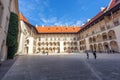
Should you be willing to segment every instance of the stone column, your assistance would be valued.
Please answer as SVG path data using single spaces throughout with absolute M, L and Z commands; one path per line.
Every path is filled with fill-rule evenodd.
M 63 46 L 64 41 L 60 41 L 60 53 L 63 53 L 64 51 L 64 44 Z
M 29 55 L 33 54 L 33 50 L 34 42 L 34 38 L 33 37 L 29 37 L 29 41 L 28 50 L 28 55 Z

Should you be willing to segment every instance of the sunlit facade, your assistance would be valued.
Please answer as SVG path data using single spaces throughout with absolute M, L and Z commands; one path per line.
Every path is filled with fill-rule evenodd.
M 109 6 L 103 9 L 101 9 L 100 13 L 99 13 L 94 17 L 87 22 L 87 23 L 82 26 L 35 26 L 31 25 L 25 17 L 20 13 L 20 26 L 21 30 L 19 36 L 20 36 L 20 40 L 18 53 L 21 54 L 40 54 L 45 52 L 51 54 L 70 53 L 79 53 L 83 52 L 87 50 L 89 51 L 93 51 L 95 50 L 99 53 L 119 53 L 120 51 L 120 11 L 120 1 L 118 0 L 111 0 Z

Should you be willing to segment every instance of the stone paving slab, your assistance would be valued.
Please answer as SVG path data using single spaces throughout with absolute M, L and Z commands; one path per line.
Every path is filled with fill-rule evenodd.
M 120 60 L 120 55 L 118 54 L 114 55 L 110 55 L 106 54 L 105 55 L 98 55 L 98 59 L 96 60 L 91 56 L 89 60 L 87 60 L 85 55 L 71 55 L 53 56 L 31 56 L 23 56 L 19 57 L 12 67 L 11 68 L 7 73 L 2 80 L 120 80 Z M 103 56 L 103 58 L 101 57 Z
M 0 80 L 1 80 L 11 67 L 14 63 L 16 61 L 17 57 L 16 57 L 13 59 L 7 60 L 1 63 L 3 64 L 0 66 Z

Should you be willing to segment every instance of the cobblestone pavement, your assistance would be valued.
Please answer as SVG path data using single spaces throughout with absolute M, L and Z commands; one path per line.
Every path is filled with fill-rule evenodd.
M 59 56 L 61 55 L 55 56 L 36 56 L 38 55 L 30 56 L 20 56 L 11 68 L 7 73 L 2 80 L 120 80 L 120 55 L 118 54 L 114 54 L 110 55 L 106 54 L 101 54 L 103 55 L 98 55 L 97 60 L 94 59 L 92 55 L 90 55 L 90 59 L 88 60 L 86 59 L 86 55 L 65 55 Z

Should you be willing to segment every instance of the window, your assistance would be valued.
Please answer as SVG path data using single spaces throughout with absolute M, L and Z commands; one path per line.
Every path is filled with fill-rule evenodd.
M 102 26 L 101 29 L 101 31 L 104 31 L 105 30 L 105 26 Z
M 3 7 L 1 1 L 0 2 L 0 28 L 1 26 L 2 17 L 3 11 Z
M 114 26 L 116 26 L 120 25 L 120 22 L 117 20 L 113 22 L 114 24 Z
M 73 39 L 76 40 L 76 38 Z

